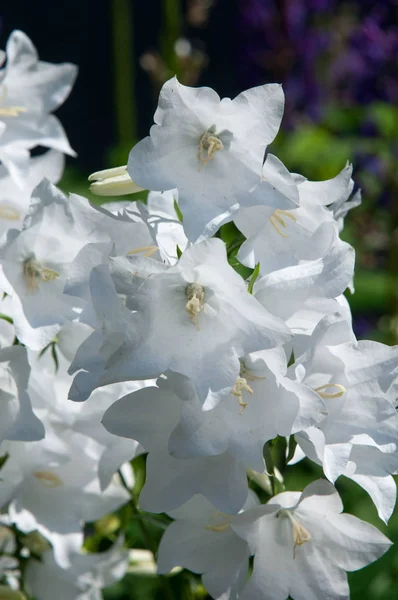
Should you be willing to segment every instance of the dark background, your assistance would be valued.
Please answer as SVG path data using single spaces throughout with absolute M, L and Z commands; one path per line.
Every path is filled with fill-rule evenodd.
M 6 40 L 13 29 L 21 29 L 31 38 L 37 48 L 41 59 L 51 62 L 73 62 L 79 66 L 79 76 L 68 101 L 59 109 L 58 114 L 68 134 L 72 146 L 77 152 L 79 169 L 89 172 L 106 167 L 107 152 L 118 143 L 114 86 L 115 73 L 114 42 L 114 12 L 121 2 L 108 0 L 70 0 L 66 2 L 42 1 L 8 2 L 3 1 L 0 9 L 1 25 L 1 48 L 5 47 Z M 198 83 L 216 88 L 221 96 L 234 96 L 242 90 L 237 70 L 234 66 L 240 49 L 236 39 L 238 15 L 238 5 L 235 1 L 222 0 L 213 7 L 210 19 L 206 27 L 197 27 L 187 24 L 184 28 L 184 34 L 194 40 L 195 44 L 206 48 L 208 54 L 214 56 L 199 79 Z M 121 47 L 126 54 L 131 54 L 135 63 L 134 82 L 137 119 L 135 131 L 125 132 L 139 139 L 148 134 L 156 104 L 150 80 L 144 70 L 139 67 L 139 58 L 146 52 L 158 49 L 162 28 L 162 0 L 122 2 L 130 8 L 132 37 Z

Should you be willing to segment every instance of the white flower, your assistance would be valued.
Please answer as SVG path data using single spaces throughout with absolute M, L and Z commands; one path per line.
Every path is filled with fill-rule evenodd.
M 98 454 L 98 464 L 95 470 L 98 476 L 101 490 L 106 489 L 110 484 L 115 473 L 122 464 L 143 452 L 142 447 L 135 441 L 121 438 L 108 433 L 102 425 L 101 421 L 105 411 L 115 400 L 132 391 L 153 383 L 155 381 L 119 383 L 95 390 L 89 401 L 82 403 L 70 403 L 67 398 L 72 378 L 67 374 L 68 362 L 63 356 L 61 348 L 58 343 L 56 347 L 57 363 L 57 370 L 50 350 L 46 350 L 44 354 L 29 352 L 29 358 L 32 369 L 28 390 L 37 414 L 43 414 L 43 419 L 48 420 L 48 410 L 51 406 L 51 423 L 56 426 L 58 435 L 62 438 L 76 432 L 98 443 L 92 446 Z M 61 329 L 61 339 L 64 333 Z
M 9 227 L 20 228 L 28 210 L 32 191 L 44 177 L 53 183 L 57 183 L 61 178 L 64 166 L 64 155 L 58 151 L 50 150 L 44 154 L 30 159 L 28 173 L 24 183 L 24 189 L 22 190 L 15 184 L 4 165 L 0 165 L 0 237 Z
M 220 403 L 214 408 L 204 411 L 192 385 L 187 380 L 175 386 L 175 378 L 169 378 L 170 386 L 184 402 L 180 421 L 171 435 L 169 442 L 169 450 L 172 455 L 179 458 L 202 456 L 214 456 L 227 451 L 246 467 L 260 472 L 264 472 L 263 448 L 265 443 L 278 435 L 287 436 L 304 428 L 306 423 L 316 423 L 321 420 L 326 410 L 322 401 L 317 394 L 305 386 L 286 377 L 286 357 L 282 349 L 272 349 L 251 354 L 241 360 L 241 372 L 233 388 L 223 393 Z
M 327 322 L 319 325 L 313 335 L 310 349 L 292 367 L 300 380 L 320 394 L 327 404 L 328 416 L 316 425 L 296 434 L 296 439 L 302 452 L 322 466 L 328 479 L 333 482 L 341 475 L 351 478 L 367 491 L 376 505 L 380 517 L 387 522 L 394 508 L 396 493 L 396 486 L 391 475 L 398 470 L 398 418 L 390 395 L 398 364 L 398 349 L 374 342 L 362 342 L 339 344 L 328 335 Z M 296 454 L 296 460 L 301 456 L 300 452 Z
M 68 277 L 65 285 L 64 292 L 72 296 L 77 296 L 91 303 L 89 283 L 92 268 L 98 265 L 108 263 L 109 256 L 137 256 L 152 257 L 158 261 L 163 254 L 157 245 L 155 236 L 146 220 L 146 213 L 145 206 L 135 202 L 129 203 L 121 203 L 115 202 L 95 207 L 91 215 L 90 226 L 87 230 L 86 245 L 84 245 L 68 269 Z M 84 320 L 87 315 L 81 315 L 79 319 Z
M 235 515 L 222 513 L 213 505 L 200 495 L 196 495 L 187 503 L 169 514 L 175 521 L 167 529 L 161 540 L 158 552 L 158 573 L 166 573 L 176 566 L 182 566 L 196 573 L 202 573 L 202 582 L 206 589 L 214 598 L 218 598 L 221 594 L 228 592 L 230 600 L 237 598 L 247 579 L 250 553 L 248 544 L 236 534 L 230 525 Z M 252 491 L 243 509 L 247 510 L 259 502 L 255 495 Z
M 60 375 L 56 378 L 54 364 L 52 375 L 46 367 L 41 367 L 39 357 L 34 362 L 31 355 L 32 371 L 28 389 L 34 410 L 45 426 L 45 438 L 39 441 L 27 442 L 4 442 L 1 450 L 10 455 L 1 469 L 0 505 L 4 506 L 9 503 L 9 513 L 11 520 L 23 532 L 38 531 L 50 541 L 53 546 L 57 563 L 64 565 L 69 562 L 63 539 L 66 533 L 71 543 L 82 542 L 82 522 L 95 520 L 118 508 L 128 500 L 129 496 L 117 477 L 112 479 L 111 461 L 104 465 L 103 478 L 106 489 L 101 489 L 100 464 L 111 437 L 106 431 L 96 433 L 93 415 L 87 414 L 87 420 L 92 419 L 93 423 L 86 425 L 87 436 L 84 432 L 84 417 L 79 421 L 68 406 L 67 397 L 68 382 L 63 362 L 60 355 Z M 112 463 L 116 470 L 122 461 L 133 456 L 137 445 L 128 441 L 131 453 L 123 458 L 119 453 L 120 462 L 115 459 Z M 42 358 L 51 365 L 51 357 L 45 354 Z M 97 429 L 100 429 L 100 416 L 97 416 Z
M 44 427 L 32 410 L 31 402 L 27 392 L 28 381 L 30 370 L 26 355 L 26 349 L 20 346 L 13 346 L 0 349 L 0 445 L 3 440 L 19 440 L 30 441 L 42 439 L 44 435 Z
M 157 513 L 172 510 L 180 506 L 196 494 L 202 494 L 220 510 L 233 513 L 238 511 L 246 500 L 248 492 L 246 469 L 244 464 L 227 451 L 214 456 L 201 456 L 193 458 L 175 458 L 169 453 L 168 442 L 170 435 L 180 420 L 183 401 L 176 396 L 164 378 L 158 378 L 157 387 L 147 387 L 128 395 L 114 403 L 106 412 L 102 421 L 107 430 L 113 434 L 138 440 L 148 453 L 146 465 L 146 481 L 140 495 L 140 504 L 144 510 Z
M 250 545 L 251 554 L 255 554 L 253 572 L 240 596 L 240 600 L 286 600 L 289 596 L 294 600 L 312 600 L 349 598 L 349 590 L 345 571 L 353 571 L 364 567 L 384 554 L 392 543 L 374 527 L 349 514 L 341 514 L 343 507 L 338 493 L 331 484 L 322 479 L 311 484 L 302 492 L 285 492 L 274 497 L 267 504 L 250 509 L 235 517 L 230 527 Z
M 323 206 L 328 207 L 339 227 L 340 232 L 343 229 L 344 219 L 349 210 L 358 206 L 361 202 L 361 194 L 360 190 L 351 196 L 355 184 L 351 178 L 352 172 L 352 166 L 348 162 L 345 167 L 336 177 L 329 180 L 316 182 L 307 180 L 301 176 L 296 176 L 299 184 L 300 200 L 307 205 L 308 208 L 316 209 L 316 207 Z
M 170 190 L 160 193 L 150 192 L 148 196 L 146 205 L 147 213 L 144 217 L 149 227 L 153 230 L 155 238 L 161 254 L 165 261 L 169 264 L 175 264 L 178 258 L 177 245 L 182 253 L 188 246 L 188 241 L 184 232 L 183 225 L 178 219 L 175 209 L 174 204 L 178 199 L 178 190 Z
M 2 470 L 2 476 L 7 485 L 2 486 L 1 494 L 2 506 L 4 501 L 10 501 L 9 514 L 12 521 L 22 532 L 38 531 L 52 543 L 57 562 L 65 565 L 68 559 L 64 552 L 64 547 L 60 540 L 65 533 L 73 537 L 80 536 L 83 521 L 93 521 L 118 508 L 128 501 L 128 494 L 116 479 L 102 492 L 97 474 L 98 464 L 103 448 L 85 436 L 71 433 L 61 437 L 55 428 L 50 438 L 49 426 L 46 422 L 46 439 L 42 442 L 9 442 L 5 447 L 10 456 Z M 58 447 L 58 452 L 51 450 Z
M 224 243 L 217 239 L 211 239 L 188 248 L 175 266 L 169 267 L 149 259 L 135 257 L 111 259 L 110 264 L 116 293 L 105 269 L 101 267 L 93 270 L 91 282 L 93 304 L 103 331 L 94 332 L 77 354 L 71 368 L 72 372 L 79 367 L 90 374 L 77 375 L 71 394 L 72 399 L 84 399 L 94 387 L 125 380 L 152 378 L 170 369 L 191 378 L 203 402 L 210 390 L 216 392 L 235 383 L 240 368 L 239 357 L 256 350 L 273 347 L 287 340 L 289 335 L 282 321 L 273 317 L 248 293 L 244 281 L 227 263 Z M 126 301 L 122 305 L 116 292 L 123 295 Z
M 355 256 L 353 248 L 348 244 L 340 240 L 338 236 L 337 226 L 335 223 L 325 222 L 315 231 L 310 240 L 310 245 L 303 250 L 304 256 L 294 264 L 271 272 L 258 279 L 254 286 L 254 295 L 265 308 L 275 315 L 287 321 L 304 308 L 307 301 L 317 299 L 334 299 L 341 295 L 351 283 L 353 275 Z
M 322 228 L 316 235 L 315 233 L 324 222 L 334 222 L 334 215 L 331 208 L 349 196 L 352 190 L 353 182 L 350 177 L 352 170 L 352 166 L 348 166 L 333 179 L 319 182 L 298 181 L 299 205 L 291 210 L 282 210 L 264 206 L 258 206 L 241 209 L 234 218 L 234 222 L 247 239 L 242 245 L 238 253 L 238 260 L 252 269 L 259 261 L 261 274 L 265 275 L 273 271 L 296 265 L 305 260 L 313 260 L 323 257 L 328 229 Z
M 239 208 L 239 204 L 247 205 L 262 204 L 283 209 L 293 207 L 298 196 L 295 184 L 289 173 L 275 157 L 269 156 L 266 162 L 270 163 L 270 180 L 261 180 L 263 159 L 266 147 L 276 136 L 282 116 L 284 99 L 280 84 L 270 84 L 247 90 L 233 100 L 226 98 L 222 99 L 210 88 L 192 88 L 184 86 L 175 77 L 164 84 L 159 97 L 159 104 L 154 117 L 155 123 L 148 137 L 137 144 L 131 151 L 128 164 L 128 172 L 135 183 L 147 189 L 162 191 L 178 188 L 180 208 L 184 216 L 184 229 L 189 241 L 195 241 L 202 235 L 209 236 Z
M 0 124 L 4 127 L 0 137 L 0 159 L 10 173 L 16 184 L 23 188 L 28 173 L 30 154 L 29 150 L 38 145 L 47 146 L 64 153 L 74 155 L 60 122 L 50 113 L 61 105 L 69 94 L 77 74 L 77 67 L 68 63 L 57 65 L 39 61 L 37 53 L 31 41 L 23 32 L 16 30 L 9 36 L 6 49 L 7 61 L 0 73 Z
M 73 195 L 68 199 L 56 188 L 44 179 L 33 191 L 31 204 L 23 225 L 22 231 L 9 230 L 2 245 L 0 260 L 2 265 L 3 289 L 12 296 L 13 304 L 12 311 L 17 337 L 33 349 L 40 349 L 52 340 L 65 320 L 76 318 L 83 304 L 81 300 L 64 293 L 64 287 L 68 279 L 70 266 L 81 250 L 88 242 L 102 240 L 104 235 L 94 229 L 101 214 L 91 207 L 86 199 Z

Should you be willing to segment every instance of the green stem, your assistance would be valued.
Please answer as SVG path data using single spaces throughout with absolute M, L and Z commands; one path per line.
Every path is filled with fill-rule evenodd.
M 112 12 L 113 42 L 114 72 L 114 95 L 116 109 L 117 133 L 118 143 L 124 150 L 131 147 L 136 140 L 137 135 L 136 126 L 134 64 L 132 56 L 133 35 L 132 20 L 132 6 L 130 0 L 113 0 L 111 4 Z
M 276 487 L 276 483 L 274 471 L 275 466 L 274 463 L 270 448 L 268 441 L 264 446 L 263 450 L 263 454 L 266 465 L 267 470 L 269 474 L 270 482 L 271 486 L 272 496 L 275 496 L 277 492 Z
M 161 55 L 171 73 L 178 75 L 178 62 L 175 53 L 175 43 L 181 35 L 182 24 L 181 11 L 181 0 L 162 0 L 162 15 L 163 29 L 161 35 Z

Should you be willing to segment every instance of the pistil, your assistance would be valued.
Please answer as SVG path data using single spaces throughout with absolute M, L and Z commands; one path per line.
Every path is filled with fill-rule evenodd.
M 199 284 L 195 283 L 191 283 L 187 286 L 186 291 L 187 301 L 186 306 L 186 310 L 190 316 L 191 320 L 196 326 L 196 327 L 199 332 L 199 314 L 203 311 L 204 307 L 204 298 L 205 300 L 204 288 Z

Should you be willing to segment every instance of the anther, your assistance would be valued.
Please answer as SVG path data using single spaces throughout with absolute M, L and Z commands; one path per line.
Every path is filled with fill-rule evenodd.
M 296 222 L 296 217 L 289 212 L 281 209 L 276 209 L 273 213 L 269 218 L 270 222 L 277 232 L 283 237 L 288 237 L 288 235 L 281 230 L 281 227 L 286 228 L 287 226 L 285 219 L 288 218 L 295 222 Z
M 230 524 L 231 516 L 221 512 L 217 512 L 212 515 L 211 519 L 214 520 L 221 518 L 221 522 L 213 525 L 209 525 L 205 526 L 205 529 L 211 531 L 219 533 L 227 530 L 230 526 Z
M 0 116 L 5 117 L 17 117 L 22 113 L 27 112 L 27 108 L 26 107 L 18 106 L 11 106 L 7 107 L 0 107 Z
M 42 484 L 49 488 L 55 488 L 63 485 L 62 479 L 55 473 L 51 471 L 40 470 L 33 472 L 34 477 Z
M 140 253 L 143 253 L 143 256 L 146 257 L 150 258 L 151 257 L 158 251 L 158 247 L 154 245 L 150 245 L 146 246 L 142 246 L 135 249 L 131 250 L 126 254 L 128 255 L 132 255 Z
M 281 509 L 276 516 L 279 517 L 284 517 L 289 519 L 292 525 L 293 541 L 294 546 L 293 549 L 293 559 L 295 559 L 296 551 L 296 546 L 301 546 L 306 542 L 310 541 L 311 537 L 310 533 L 306 530 L 304 526 L 293 516 L 290 510 L 286 509 Z
M 253 396 L 253 391 L 247 382 L 246 378 L 239 376 L 238 377 L 231 391 L 232 394 L 238 398 L 238 401 L 241 408 L 239 413 L 242 414 L 248 404 L 248 402 L 243 401 L 243 393 L 244 391 Z
M 328 383 L 330 384 L 325 384 L 314 389 L 314 391 L 318 393 L 321 398 L 326 399 L 332 399 L 341 397 L 347 390 L 344 386 L 336 383 Z M 333 388 L 338 390 L 335 392 L 330 392 L 322 391 Z
M 32 257 L 24 261 L 23 266 L 23 273 L 24 277 L 28 290 L 32 292 L 36 292 L 39 288 L 41 282 L 46 282 L 54 280 L 58 278 L 59 274 L 54 270 L 42 267 L 38 261 L 36 261 L 34 257 Z
M 21 218 L 21 214 L 14 208 L 10 206 L 4 205 L 0 205 L 0 218 L 8 220 L 17 220 Z
M 28 109 L 22 106 L 5 106 L 8 96 L 8 92 L 7 88 L 3 83 L 2 90 L 0 96 L 0 116 L 5 117 L 18 117 L 21 113 L 25 113 Z
M 210 129 L 205 132 L 200 139 L 199 144 L 198 159 L 201 163 L 199 169 L 213 159 L 216 153 L 217 152 L 224 149 L 224 145 L 219 138 L 215 133 L 211 127 Z

